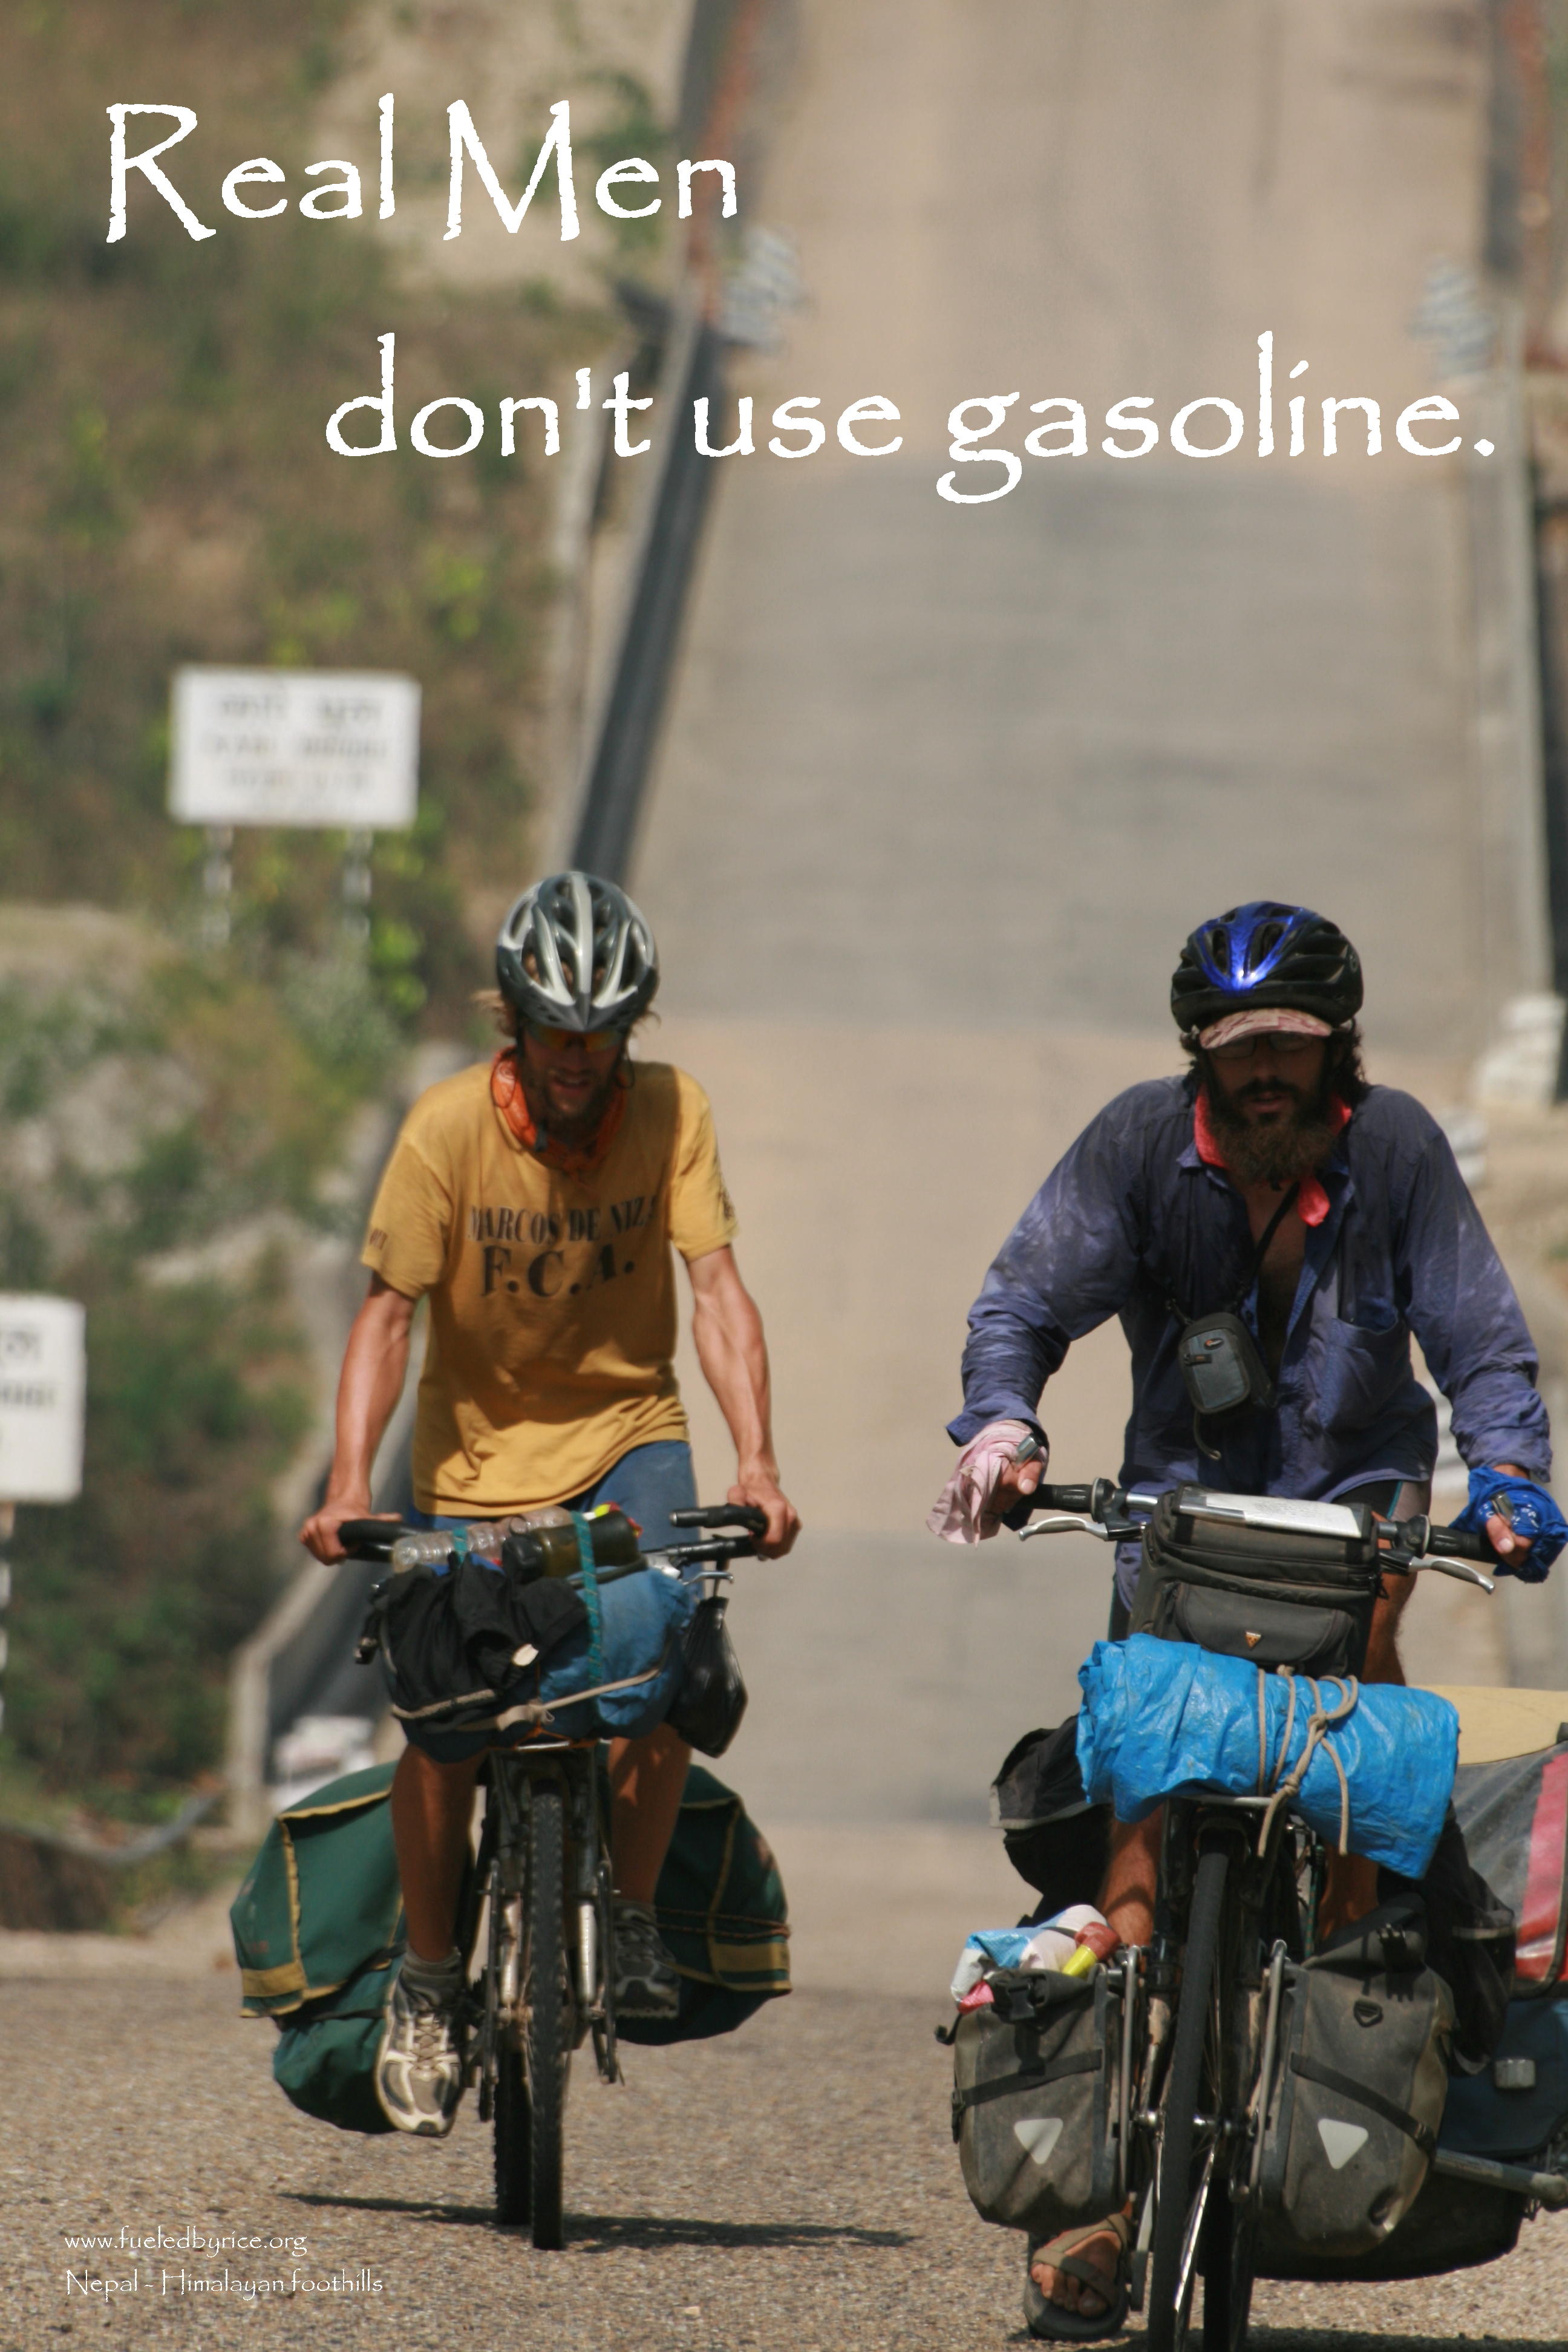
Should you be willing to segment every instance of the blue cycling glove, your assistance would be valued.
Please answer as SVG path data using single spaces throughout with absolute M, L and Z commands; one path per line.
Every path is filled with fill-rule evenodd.
M 1465 1508 L 1452 1523 L 1457 1529 L 1484 1533 L 1488 1519 L 1496 1513 L 1499 1497 L 1505 1499 L 1511 1507 L 1511 1524 L 1519 1536 L 1531 1539 L 1531 1551 L 1519 1562 L 1498 1559 L 1497 1573 L 1517 1575 L 1523 1582 L 1544 1582 L 1551 1566 L 1568 1542 L 1568 1524 L 1552 1497 L 1531 1480 L 1489 1468 L 1473 1468 L 1469 1473 L 1469 1499 Z

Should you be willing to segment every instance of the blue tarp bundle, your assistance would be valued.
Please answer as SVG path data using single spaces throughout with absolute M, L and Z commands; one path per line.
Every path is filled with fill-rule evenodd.
M 1136 1822 L 1171 1795 L 1218 1789 L 1233 1794 L 1270 1793 L 1298 1762 L 1306 1745 L 1314 1690 L 1310 1678 L 1297 1676 L 1294 1718 L 1284 1755 L 1290 1696 L 1289 1678 L 1197 1647 L 1136 1633 L 1121 1643 L 1098 1643 L 1079 1675 L 1085 1699 L 1078 1718 L 1078 1755 L 1089 1801 L 1111 1803 L 1119 1820 Z M 1345 1774 L 1350 1798 L 1350 1849 L 1410 1878 L 1423 1876 L 1437 1841 L 1457 1770 L 1458 1717 L 1453 1705 L 1432 1693 L 1389 1685 L 1362 1685 L 1354 1708 L 1327 1736 Z M 1341 1779 L 1321 1744 L 1312 1755 L 1295 1807 L 1321 1835 L 1338 1840 L 1341 1823 Z M 1345 1696 L 1344 1686 L 1328 1677 L 1316 1685 L 1330 1710 Z M 1267 1769 L 1260 1783 L 1260 1748 L 1267 1744 Z

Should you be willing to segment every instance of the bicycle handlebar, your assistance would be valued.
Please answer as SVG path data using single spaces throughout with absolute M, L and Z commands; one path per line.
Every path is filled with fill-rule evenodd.
M 673 1511 L 668 1515 L 671 1527 L 710 1529 L 739 1528 L 755 1537 L 766 1533 L 767 1518 L 765 1512 L 756 1506 L 727 1504 Z
M 340 1522 L 337 1537 L 347 1557 L 384 1564 L 389 1560 L 393 1544 L 403 1536 L 418 1532 L 395 1519 L 366 1518 Z
M 767 1515 L 755 1506 L 726 1504 L 670 1513 L 671 1527 L 717 1531 L 694 1541 L 657 1546 L 657 1557 L 682 1561 L 719 1560 L 754 1556 L 754 1540 L 767 1532 Z M 397 1519 L 366 1518 L 341 1522 L 337 1532 L 346 1558 L 384 1567 L 390 1563 L 393 1546 L 400 1538 L 429 1532 L 405 1526 Z M 612 1580 L 643 1563 L 642 1559 L 616 1570 L 600 1570 L 600 1580 Z
M 1104 1539 L 1116 1541 L 1137 1537 L 1142 1529 L 1129 1513 L 1151 1511 L 1159 1496 L 1154 1493 L 1117 1487 L 1110 1479 L 1099 1478 L 1090 1485 L 1041 1484 L 1026 1501 L 1027 1518 L 1039 1512 L 1056 1512 Z M 1484 1534 L 1435 1525 L 1426 1514 L 1394 1522 L 1372 1513 L 1372 1533 L 1390 1573 L 1412 1575 L 1423 1560 L 1436 1566 L 1450 1559 L 1498 1567 L 1500 1559 Z M 1032 1525 L 1021 1515 L 1008 1521 L 1027 1535 L 1068 1530 Z

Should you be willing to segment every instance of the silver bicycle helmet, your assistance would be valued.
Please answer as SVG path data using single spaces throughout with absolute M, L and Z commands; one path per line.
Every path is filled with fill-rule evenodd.
M 629 1026 L 652 1003 L 659 980 L 657 949 L 648 925 L 637 907 L 617 886 L 579 870 L 549 875 L 522 894 L 510 908 L 500 928 L 496 949 L 497 977 L 502 994 L 521 1015 L 542 1024 L 584 1033 Z

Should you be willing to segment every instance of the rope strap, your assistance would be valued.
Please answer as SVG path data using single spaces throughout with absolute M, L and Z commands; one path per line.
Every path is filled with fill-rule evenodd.
M 602 1683 L 604 1676 L 602 1605 L 595 1565 L 592 1523 L 584 1514 L 574 1512 L 570 1515 L 577 1535 L 582 1577 L 582 1594 L 588 1619 L 588 1669 L 590 1684 Z
M 1259 1735 L 1258 1795 L 1273 1793 L 1261 1822 L 1257 1851 L 1262 1857 L 1279 1807 L 1298 1798 L 1315 1751 L 1321 1745 L 1338 1778 L 1341 1801 L 1340 1849 L 1349 1852 L 1350 1804 L 1347 1778 L 1342 1760 L 1330 1738 L 1331 1730 L 1352 1712 L 1359 1699 L 1359 1683 L 1354 1676 L 1325 1678 L 1335 1682 L 1341 1696 L 1331 1706 L 1325 1703 L 1319 1682 L 1310 1676 L 1297 1679 L 1292 1669 L 1281 1667 L 1276 1671 L 1288 1682 L 1289 1696 L 1279 1750 L 1270 1769 L 1268 1754 L 1267 1679 L 1264 1669 L 1258 1669 L 1258 1731 Z M 1295 1726 L 1298 1693 L 1303 1681 L 1311 1691 L 1311 1705 L 1301 1755 L 1285 1780 L 1279 1780 L 1289 1756 Z

